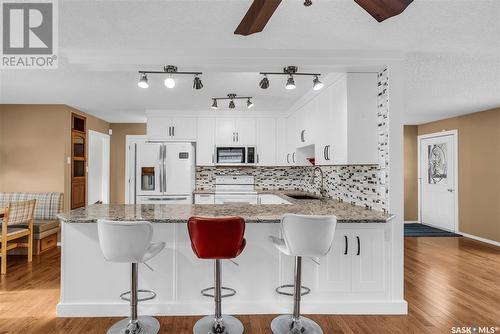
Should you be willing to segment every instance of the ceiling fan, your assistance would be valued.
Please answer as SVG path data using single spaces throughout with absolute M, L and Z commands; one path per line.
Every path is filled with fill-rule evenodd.
M 247 36 L 256 33 L 261 32 L 281 2 L 283 0 L 253 0 L 253 2 L 242 20 L 234 32 L 234 34 Z M 391 17 L 401 14 L 413 0 L 353 0 L 364 9 L 379 22 L 381 22 Z M 308 6 L 312 5 L 312 0 L 305 0 L 303 5 Z

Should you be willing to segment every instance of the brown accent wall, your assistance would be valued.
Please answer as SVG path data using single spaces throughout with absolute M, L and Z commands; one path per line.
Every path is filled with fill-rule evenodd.
M 458 129 L 459 173 L 459 228 L 461 232 L 500 242 L 500 108 L 485 111 L 424 124 L 418 125 L 418 135 L 422 135 L 447 130 Z M 416 157 L 414 165 L 418 164 Z
M 109 126 L 112 130 L 110 149 L 111 153 L 110 162 L 111 167 L 110 194 L 110 203 L 125 203 L 125 154 L 126 146 L 125 148 L 126 135 L 146 135 L 146 123 L 113 123 Z
M 64 193 L 65 201 L 65 209 L 69 209 L 70 187 L 70 167 L 67 163 L 67 159 L 71 154 L 71 112 L 77 113 L 87 117 L 87 130 L 91 130 L 108 133 L 109 123 L 65 105 L 5 105 L 0 105 L 0 191 L 39 192 L 55 191 Z
M 405 125 L 404 128 L 404 217 L 405 221 L 418 221 L 418 170 L 417 166 L 418 154 L 418 150 L 417 139 L 418 129 L 416 125 Z

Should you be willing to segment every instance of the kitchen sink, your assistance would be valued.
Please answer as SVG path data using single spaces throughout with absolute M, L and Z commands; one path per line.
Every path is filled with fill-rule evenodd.
M 320 200 L 320 198 L 312 195 L 302 194 L 284 194 L 287 196 L 294 199 L 312 200 Z

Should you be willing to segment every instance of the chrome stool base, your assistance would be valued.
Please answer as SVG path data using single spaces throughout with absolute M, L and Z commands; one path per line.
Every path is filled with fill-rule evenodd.
M 147 316 L 138 316 L 138 327 L 131 323 L 131 318 L 126 318 L 119 321 L 112 326 L 107 332 L 107 334 L 156 334 L 159 332 L 160 326 L 159 322 L 156 318 Z
M 272 320 L 271 325 L 271 329 L 273 334 L 310 334 L 323 334 L 321 327 L 317 323 L 310 319 L 302 316 L 300 316 L 300 322 L 294 322 L 291 315 L 280 315 Z
M 222 322 L 224 326 L 224 331 L 218 331 L 214 328 L 215 322 L 215 318 L 212 314 L 212 316 L 206 316 L 201 319 L 197 321 L 193 328 L 193 333 L 196 334 L 242 334 L 244 330 L 243 323 L 242 325 L 241 321 L 234 317 L 229 315 L 222 315 Z

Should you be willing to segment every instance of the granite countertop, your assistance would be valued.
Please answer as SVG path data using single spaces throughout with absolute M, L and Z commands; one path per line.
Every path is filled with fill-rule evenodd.
M 145 220 L 155 223 L 186 223 L 189 217 L 194 216 L 241 216 L 249 223 L 279 223 L 282 216 L 287 213 L 314 215 L 335 215 L 340 223 L 386 223 L 394 217 L 389 214 L 346 203 L 331 199 L 317 200 L 297 200 L 286 196 L 283 192 L 267 191 L 265 193 L 274 193 L 293 204 L 267 205 L 234 204 L 214 205 L 169 205 L 147 204 L 138 205 L 128 204 L 96 204 L 73 210 L 68 213 L 62 213 L 57 216 L 62 221 L 68 223 L 94 223 L 99 219 L 105 219 L 123 221 Z M 288 194 L 293 193 L 287 190 Z

